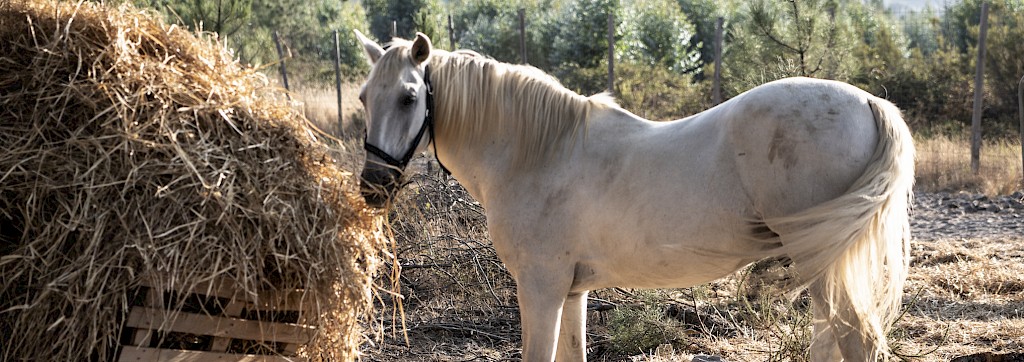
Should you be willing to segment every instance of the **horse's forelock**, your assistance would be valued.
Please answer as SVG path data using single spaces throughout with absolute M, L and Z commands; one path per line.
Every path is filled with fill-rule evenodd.
M 384 45 L 385 52 L 381 57 L 374 65 L 369 78 L 382 77 L 385 79 L 392 79 L 392 76 L 401 72 L 406 68 L 414 64 L 411 58 L 410 50 L 412 43 L 411 41 L 395 37 L 392 41 Z

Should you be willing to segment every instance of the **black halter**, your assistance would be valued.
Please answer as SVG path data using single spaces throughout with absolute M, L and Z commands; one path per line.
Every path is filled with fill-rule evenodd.
M 401 159 L 397 159 L 381 149 L 369 143 L 364 134 L 364 147 L 366 151 L 382 159 L 390 166 L 396 167 L 400 170 L 404 170 L 413 156 L 425 132 L 429 131 L 430 138 L 429 142 L 433 144 L 435 157 L 442 170 L 450 176 L 450 172 L 441 162 L 437 154 L 436 144 L 434 134 L 434 109 L 433 88 L 430 79 L 430 67 L 426 66 L 424 72 L 424 82 L 426 86 L 426 114 L 421 127 L 414 138 L 408 149 Z

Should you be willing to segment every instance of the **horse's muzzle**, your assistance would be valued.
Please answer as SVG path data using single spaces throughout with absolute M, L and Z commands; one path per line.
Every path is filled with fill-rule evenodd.
M 360 177 L 360 191 L 366 202 L 370 206 L 376 208 L 381 208 L 387 205 L 388 201 L 395 195 L 400 187 L 402 172 L 394 168 L 368 162 L 364 166 L 363 171 Z

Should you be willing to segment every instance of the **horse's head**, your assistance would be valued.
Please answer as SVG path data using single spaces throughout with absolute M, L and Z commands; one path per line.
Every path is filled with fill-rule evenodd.
M 432 47 L 429 38 L 420 32 L 413 42 L 398 41 L 386 50 L 357 31 L 355 32 L 372 64 L 372 69 L 366 82 L 362 87 L 359 97 L 367 113 L 365 146 L 367 153 L 361 177 L 361 192 L 368 204 L 374 207 L 384 207 L 401 187 L 404 170 L 412 156 L 417 152 L 425 150 L 430 141 L 428 111 L 431 96 L 427 76 L 427 63 Z

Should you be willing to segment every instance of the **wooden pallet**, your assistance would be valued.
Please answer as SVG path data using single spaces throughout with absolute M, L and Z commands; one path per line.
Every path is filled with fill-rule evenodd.
M 309 303 L 303 304 L 301 291 L 259 293 L 259 299 L 235 291 L 231 280 L 223 278 L 206 283 L 201 283 L 190 291 L 172 290 L 159 290 L 154 283 L 144 283 L 142 306 L 133 306 L 126 322 L 130 338 L 121 338 L 124 344 L 118 361 L 303 361 L 294 354 L 299 347 L 309 342 L 316 330 L 315 326 L 306 325 L 304 316 L 308 315 Z M 168 295 L 207 301 L 215 300 L 217 315 L 210 315 L 209 311 L 196 313 L 180 311 L 173 320 L 165 320 Z M 207 342 L 198 347 L 200 350 L 160 347 L 168 333 L 204 338 Z M 298 317 L 294 322 L 274 322 L 246 319 L 246 315 L 273 315 L 277 313 L 297 313 Z M 264 354 L 239 352 L 239 344 L 250 346 L 261 346 Z

